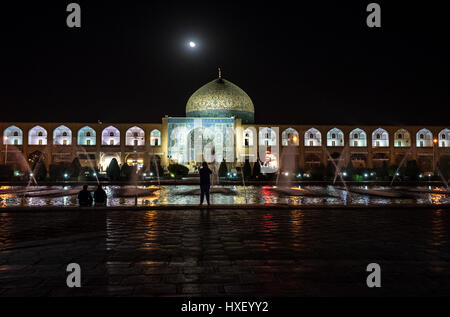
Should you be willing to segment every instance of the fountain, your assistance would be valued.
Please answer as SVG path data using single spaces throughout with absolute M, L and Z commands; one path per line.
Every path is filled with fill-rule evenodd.
M 279 167 L 277 172 L 276 185 L 271 188 L 271 190 L 283 195 L 292 196 L 323 196 L 323 193 L 315 192 L 311 190 L 299 187 L 290 186 L 293 177 L 295 177 L 296 168 L 296 164 L 295 160 L 297 151 L 297 147 L 294 145 L 289 143 L 289 145 L 285 147 L 282 153 Z
M 400 169 L 404 164 L 406 160 L 406 159 L 410 154 L 412 150 L 412 147 L 410 147 L 408 151 L 405 154 L 400 162 L 400 163 L 393 176 L 392 180 L 390 184 L 390 186 L 392 186 L 395 179 L 398 174 L 398 173 Z
M 81 150 L 85 156 L 90 168 L 91 168 L 92 172 L 96 179 L 98 186 L 100 183 L 96 170 L 93 163 L 92 162 L 91 158 L 89 156 L 84 147 L 77 146 L 76 149 L 77 151 Z

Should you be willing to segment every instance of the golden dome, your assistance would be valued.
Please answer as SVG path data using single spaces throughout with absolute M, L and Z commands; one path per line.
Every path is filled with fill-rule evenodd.
M 219 78 L 212 81 L 199 88 L 188 100 L 186 108 L 186 116 L 191 117 L 232 117 L 241 118 L 244 123 L 254 123 L 254 105 L 250 98 L 241 88 L 227 80 L 222 78 L 219 70 Z

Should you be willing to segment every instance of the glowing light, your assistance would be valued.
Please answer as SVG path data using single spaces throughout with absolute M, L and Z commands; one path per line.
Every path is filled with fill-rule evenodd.
M 32 177 L 33 177 L 33 173 L 30 173 L 29 176 Z
M 285 176 L 289 176 L 289 172 L 285 172 L 284 174 Z
M 433 141 L 435 144 L 439 141 L 435 138 L 434 137 Z
M 367 179 L 368 175 L 367 172 L 366 174 L 365 172 L 364 177 L 366 177 Z
M 94 177 L 97 176 L 97 173 L 94 172 L 93 175 Z
M 64 175 L 64 178 L 68 178 L 68 174 L 66 172 Z
M 192 41 L 191 42 L 190 40 L 189 45 L 191 48 L 195 48 L 196 47 L 196 43 Z
M 347 176 L 347 173 L 345 172 L 343 172 L 343 176 Z

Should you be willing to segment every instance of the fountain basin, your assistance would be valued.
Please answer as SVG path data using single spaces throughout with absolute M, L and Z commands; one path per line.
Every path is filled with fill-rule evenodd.
M 271 187 L 270 190 L 278 193 L 283 195 L 292 196 L 307 196 L 324 197 L 328 197 L 329 195 L 324 193 L 302 188 L 294 187 Z
M 151 196 L 156 191 L 160 189 L 158 188 L 137 188 L 134 186 L 123 186 L 113 191 L 114 192 L 114 196 L 117 197 L 140 197 Z
M 225 195 L 237 195 L 236 191 L 233 190 L 228 188 L 222 187 L 211 187 L 210 189 L 210 193 L 219 193 Z M 193 189 L 191 190 L 177 193 L 177 195 L 200 195 L 201 193 L 200 189 Z

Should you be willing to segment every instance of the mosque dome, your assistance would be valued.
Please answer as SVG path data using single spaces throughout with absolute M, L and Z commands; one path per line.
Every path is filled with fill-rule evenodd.
M 252 101 L 248 95 L 240 88 L 236 85 L 227 80 L 223 79 L 219 69 L 219 78 L 216 79 L 206 84 L 197 90 L 189 99 L 186 106 L 186 117 L 233 117 L 242 119 L 243 123 L 254 123 L 254 106 Z

